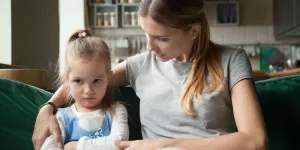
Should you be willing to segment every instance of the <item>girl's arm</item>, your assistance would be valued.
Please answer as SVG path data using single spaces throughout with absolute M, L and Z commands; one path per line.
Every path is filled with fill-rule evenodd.
M 121 104 L 117 104 L 115 108 L 112 124 L 111 131 L 110 135 L 108 136 L 103 137 L 94 139 L 89 139 L 88 137 L 84 137 L 80 138 L 77 144 L 77 150 L 88 150 L 93 149 L 102 150 L 119 150 L 119 148 L 115 146 L 114 141 L 117 140 L 128 140 L 129 136 L 128 120 L 128 116 L 126 108 Z
M 60 142 L 62 137 L 60 133 L 61 133 L 56 117 L 52 114 L 53 110 L 52 106 L 46 105 L 39 111 L 35 124 L 34 132 L 32 138 L 33 143 L 36 150 L 39 150 L 47 137 L 51 134 L 53 136 L 55 145 L 60 146 L 58 145 L 62 145 Z M 112 84 L 118 86 L 124 86 L 129 84 L 129 83 L 126 77 L 126 61 L 124 61 L 116 66 L 113 70 L 112 80 Z M 49 101 L 53 103 L 58 107 L 63 106 L 66 102 L 66 98 L 64 94 L 65 92 L 65 87 L 61 86 L 54 94 L 50 100 Z

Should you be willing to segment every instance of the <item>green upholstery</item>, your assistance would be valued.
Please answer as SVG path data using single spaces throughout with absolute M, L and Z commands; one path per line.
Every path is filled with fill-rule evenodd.
M 255 82 L 258 97 L 262 108 L 264 117 L 266 124 L 269 141 L 270 150 L 293 149 L 297 149 L 296 140 L 300 138 L 300 76 L 291 76 L 287 77 L 282 77 Z M 52 94 L 46 91 L 21 83 L 4 79 L 0 79 L 0 112 L 4 117 L 0 122 L 0 137 L 2 145 L 1 149 L 28 150 L 33 149 L 31 140 L 35 119 L 37 114 L 38 106 L 47 101 L 52 95 Z M 141 138 L 139 114 L 139 100 L 132 89 L 129 87 L 120 87 L 115 94 L 115 99 L 122 100 L 128 111 L 130 116 L 129 118 L 130 138 L 132 140 Z
M 266 125 L 267 132 L 269 143 L 270 150 L 292 150 L 299 149 L 299 145 L 298 145 L 300 137 L 300 80 L 300 76 L 290 76 L 284 77 L 270 79 L 256 82 L 256 89 L 257 93 L 262 109 Z
M 31 138 L 34 126 L 36 116 L 37 116 L 38 107 L 45 102 L 50 98 L 52 94 L 43 90 L 24 84 L 4 79 L 0 79 L 0 114 L 2 115 L 0 123 L 0 129 L 1 149 L 6 150 L 32 150 L 33 148 Z

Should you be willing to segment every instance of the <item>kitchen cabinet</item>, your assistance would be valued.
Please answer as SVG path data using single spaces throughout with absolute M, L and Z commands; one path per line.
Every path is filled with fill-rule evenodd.
M 300 0 L 295 0 L 295 4 L 296 2 L 295 6 L 296 10 L 295 9 L 296 14 L 295 12 L 296 16 L 295 14 L 296 21 L 296 25 L 299 26 L 300 26 Z
M 281 40 L 289 37 L 300 36 L 299 32 L 300 33 L 300 1 L 298 0 L 273 0 L 273 18 L 274 30 L 275 38 Z
M 233 25 L 234 26 L 239 25 L 240 21 L 239 8 L 239 1 L 235 0 L 204 0 L 205 4 L 208 5 L 215 5 L 216 7 L 216 21 L 215 25 L 220 26 L 226 25 L 224 26 L 231 25 L 229 26 Z
M 137 11 L 140 1 L 141 0 L 89 0 L 89 4 L 92 18 L 91 21 L 93 25 L 93 28 L 120 28 L 139 27 L 138 20 Z

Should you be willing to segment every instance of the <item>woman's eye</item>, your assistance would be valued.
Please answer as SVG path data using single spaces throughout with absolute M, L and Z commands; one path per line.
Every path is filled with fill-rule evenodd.
M 96 79 L 95 78 L 94 83 L 99 83 L 103 80 L 99 79 Z
M 168 41 L 168 38 L 164 37 L 161 37 L 157 38 L 157 39 L 164 42 Z

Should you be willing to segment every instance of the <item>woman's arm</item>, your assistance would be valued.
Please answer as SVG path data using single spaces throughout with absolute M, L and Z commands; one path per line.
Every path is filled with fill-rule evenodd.
M 183 139 L 163 139 L 151 140 L 129 141 L 125 141 L 116 144 L 121 148 L 125 148 L 129 147 L 135 149 L 143 149 L 147 150 L 147 147 L 151 147 L 156 149 L 164 147 L 177 147 L 182 148 L 186 150 L 192 149 L 219 150 L 217 149 L 224 150 L 267 150 L 267 139 L 261 111 L 255 92 L 252 81 L 249 79 L 244 79 L 239 82 L 232 88 L 231 93 L 234 115 L 238 130 L 238 132 L 212 138 L 205 138 Z M 155 145 L 157 147 L 152 147 Z
M 47 137 L 41 148 L 41 150 L 63 150 L 63 148 L 59 147 L 58 146 L 54 144 L 54 139 L 52 135 L 48 136 L 50 137 Z M 56 118 L 58 121 L 58 122 L 60 129 L 62 137 L 62 141 L 60 141 L 60 143 L 64 143 L 65 135 L 64 124 L 64 120 L 63 115 L 59 112 L 57 112 L 56 117 Z
M 61 145 L 60 141 L 61 141 L 61 134 L 57 120 L 53 114 L 52 115 L 53 110 L 52 106 L 46 105 L 39 111 L 35 124 L 34 132 L 32 138 L 33 143 L 36 150 L 39 150 L 47 137 L 51 134 L 52 135 L 54 139 L 55 145 Z M 112 76 L 113 80 L 112 84 L 115 85 L 122 85 L 124 86 L 129 84 L 127 79 L 126 76 L 126 61 L 124 61 L 116 66 L 113 70 L 113 74 Z M 49 101 L 53 103 L 58 107 L 62 106 L 65 102 L 66 98 L 64 92 L 65 94 L 65 87 L 61 86 L 54 94 Z
M 126 73 L 126 61 L 124 61 L 122 62 L 116 66 L 115 67 L 112 71 L 113 72 L 112 77 L 112 85 L 117 86 L 125 86 L 129 85 L 128 78 L 127 80 Z
M 53 113 L 53 107 L 49 105 L 45 105 L 47 106 L 42 107 L 39 112 L 35 123 L 34 132 L 32 138 L 33 143 L 35 150 L 40 150 L 40 149 L 46 138 L 50 135 L 52 135 L 54 139 L 54 142 L 57 147 L 62 147 L 61 139 L 62 139 L 60 130 L 59 125 L 55 116 Z M 58 107 L 63 105 L 65 102 L 64 92 L 65 88 L 64 86 L 61 86 L 55 93 L 49 101 L 53 103 Z

